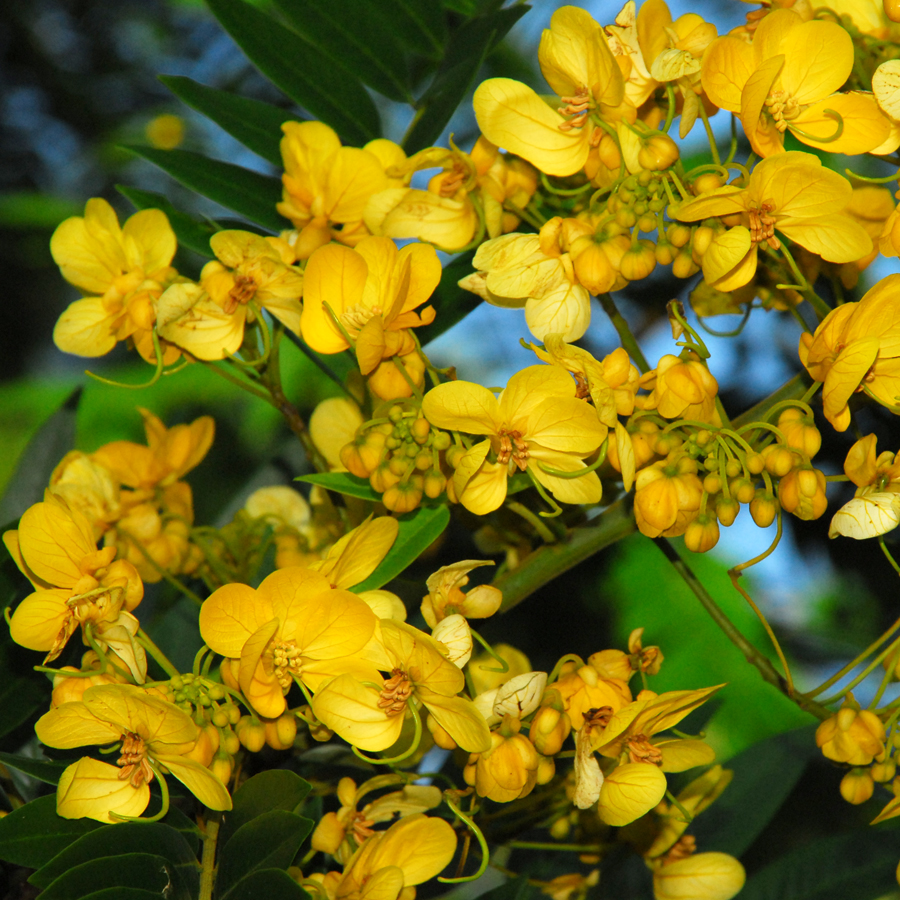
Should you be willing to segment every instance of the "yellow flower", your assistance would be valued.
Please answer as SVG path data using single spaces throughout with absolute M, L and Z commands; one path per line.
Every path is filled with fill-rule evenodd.
M 456 851 L 457 839 L 452 826 L 443 819 L 418 814 L 405 817 L 384 832 L 378 833 L 366 840 L 347 865 L 335 889 L 336 900 L 396 900 L 404 889 L 410 889 L 435 877 L 450 863 Z
M 568 253 L 545 252 L 539 235 L 509 234 L 483 243 L 475 254 L 473 265 L 478 271 L 460 281 L 459 286 L 476 294 L 495 306 L 525 309 L 526 322 L 531 333 L 541 341 L 550 333 L 560 333 L 564 340 L 576 340 L 583 336 L 590 322 L 590 297 L 587 289 L 577 281 L 572 261 Z
M 644 762 L 620 764 L 604 778 L 599 795 L 598 812 L 600 819 L 608 825 L 623 826 L 631 823 L 654 808 L 662 799 L 667 789 L 667 783 L 664 773 L 655 765 Z
M 45 663 L 57 658 L 74 632 L 80 625 L 85 633 L 111 649 L 125 661 L 135 678 L 142 681 L 146 670 L 145 651 L 131 640 L 138 628 L 137 621 L 130 613 L 143 598 L 143 586 L 135 567 L 125 560 L 114 561 L 115 549 L 110 546 L 98 551 L 90 524 L 80 513 L 67 507 L 63 502 L 54 500 L 33 505 L 21 517 L 18 530 L 4 533 L 4 542 L 19 567 L 37 589 L 18 605 L 10 621 L 11 636 L 16 643 L 47 654 Z
M 595 115 L 607 120 L 625 118 L 633 122 L 636 115 L 634 107 L 624 99 L 625 82 L 601 26 L 583 9 L 567 5 L 557 10 L 551 18 L 551 28 L 543 32 L 538 55 L 543 74 L 561 104 L 557 113 L 536 93 L 524 84 L 505 78 L 492 78 L 482 83 L 475 92 L 474 107 L 479 126 L 486 139 L 527 160 L 549 175 L 569 176 L 583 169 L 592 147 L 598 144 L 602 133 L 592 119 Z
M 339 138 L 330 127 L 320 122 L 286 122 L 281 126 L 285 136 L 280 143 L 285 169 L 283 176 L 283 201 L 277 205 L 278 212 L 290 220 L 300 232 L 294 245 L 298 259 L 307 259 L 314 250 L 333 240 L 353 243 L 367 233 L 359 230 L 366 204 L 372 195 L 390 186 L 379 155 L 368 150 L 341 146 Z
M 857 539 L 864 539 L 885 534 L 900 525 L 900 462 L 893 453 L 886 451 L 876 457 L 876 435 L 870 434 L 856 442 L 849 450 L 844 465 L 844 472 L 857 487 L 854 497 L 834 514 L 829 531 L 829 538 L 841 535 Z
M 422 614 L 426 622 L 432 629 L 444 618 L 457 613 L 469 618 L 486 618 L 497 612 L 502 601 L 502 592 L 490 585 L 479 585 L 465 593 L 461 590 L 469 581 L 468 573 L 477 567 L 494 564 L 490 561 L 465 560 L 452 565 L 443 567 L 429 577 L 426 582 L 429 592 L 423 599 L 421 607 Z
M 683 535 L 687 527 L 697 516 L 703 493 L 702 483 L 696 474 L 696 464 L 691 460 L 683 458 L 674 464 L 667 459 L 656 462 L 637 471 L 634 512 L 640 532 L 651 537 Z
M 746 188 L 728 184 L 680 205 L 675 215 L 682 221 L 698 221 L 709 217 L 739 215 L 743 223 L 715 237 L 704 254 L 702 262 L 705 281 L 726 293 L 750 282 L 756 273 L 758 245 L 765 242 L 774 249 L 781 247 L 775 231 L 830 262 L 853 262 L 869 253 L 873 243 L 865 230 L 846 210 L 854 192 L 849 182 L 839 174 L 824 167 L 814 154 L 787 151 L 755 165 Z
M 444 170 L 430 179 L 427 190 L 417 190 L 406 187 L 388 189 L 373 196 L 366 207 L 365 223 L 372 232 L 394 238 L 413 238 L 431 243 L 449 252 L 457 251 L 471 243 L 479 226 L 479 209 L 488 235 L 492 238 L 514 229 L 519 222 L 518 217 L 504 210 L 504 202 L 509 200 L 522 209 L 527 205 L 537 186 L 536 174 L 523 160 L 509 159 L 500 153 L 497 146 L 480 136 L 470 155 L 458 149 L 431 148 L 419 152 L 407 161 L 391 170 L 411 174 L 416 171 L 440 167 Z
M 473 513 L 483 515 L 501 506 L 506 497 L 507 479 L 517 468 L 530 474 L 561 501 L 580 504 L 600 502 L 602 488 L 595 472 L 586 472 L 580 477 L 561 477 L 553 472 L 576 473 L 586 468 L 583 458 L 596 451 L 605 436 L 606 430 L 589 406 L 576 398 L 576 385 L 567 373 L 556 367 L 531 366 L 514 375 L 498 400 L 487 388 L 467 382 L 457 381 L 437 386 L 426 394 L 421 408 L 431 423 L 441 428 L 489 436 L 465 453 L 457 467 L 454 484 L 462 504 Z
M 434 318 L 434 309 L 430 305 L 417 314 L 414 310 L 429 298 L 440 281 L 442 269 L 433 246 L 417 243 L 409 244 L 399 251 L 391 239 L 384 237 L 369 237 L 361 241 L 354 250 L 333 244 L 317 250 L 310 259 L 305 272 L 306 285 L 301 327 L 304 340 L 317 352 L 331 354 L 347 349 L 353 341 L 360 369 L 365 376 L 375 373 L 384 360 L 412 355 L 416 349 L 415 341 L 408 329 L 430 323 Z M 406 393 L 391 394 L 387 399 L 411 395 L 411 388 L 404 384 Z
M 210 238 L 210 245 L 218 260 L 207 263 L 202 270 L 199 284 L 177 283 L 168 288 L 159 299 L 158 310 L 159 335 L 201 360 L 217 360 L 236 352 L 243 342 L 245 323 L 253 321 L 262 307 L 294 333 L 299 335 L 301 308 L 300 299 L 303 288 L 303 273 L 291 264 L 295 261 L 294 252 L 284 240 L 235 230 L 218 232 Z
M 559 693 L 574 730 L 581 731 L 590 712 L 605 708 L 613 713 L 632 702 L 632 694 L 625 680 L 607 677 L 593 666 L 590 664 L 574 669 L 547 687 Z
M 109 526 L 122 515 L 119 485 L 110 470 L 87 454 L 80 451 L 69 451 L 51 473 L 48 489 L 52 494 L 63 499 L 71 509 L 76 509 L 90 521 L 95 539 L 99 539 Z
M 783 152 L 783 134 L 787 129 L 805 144 L 833 153 L 858 154 L 874 150 L 888 138 L 889 124 L 871 94 L 857 92 L 835 93 L 845 82 L 853 69 L 854 47 L 849 33 L 829 18 L 806 21 L 792 9 L 779 9 L 763 17 L 750 43 L 731 35 L 716 39 L 704 54 L 701 73 L 703 87 L 710 99 L 719 107 L 739 115 L 753 150 L 763 157 Z
M 900 391 L 900 275 L 889 275 L 868 291 L 858 303 L 847 303 L 833 310 L 819 325 L 814 335 L 803 334 L 799 348 L 800 359 L 813 379 L 823 383 L 823 412 L 836 431 L 845 431 L 851 422 L 848 402 L 854 393 L 863 391 L 873 399 L 891 409 L 897 408 Z
M 379 751 L 392 746 L 400 738 L 408 701 L 421 702 L 460 747 L 471 752 L 480 752 L 489 746 L 490 736 L 485 720 L 470 701 L 457 696 L 466 684 L 462 671 L 446 659 L 438 642 L 416 628 L 394 620 L 380 620 L 381 634 L 391 674 L 389 680 L 379 676 L 365 679 L 375 686 L 364 684 L 352 674 L 342 674 L 321 687 L 313 699 L 313 709 L 317 718 L 350 743 L 364 750 Z
M 399 532 L 399 522 L 391 516 L 371 517 L 342 537 L 329 549 L 325 558 L 313 564 L 311 568 L 326 577 L 332 586 L 339 589 L 349 589 L 367 579 L 388 554 Z
M 850 703 L 845 703 L 837 714 L 822 722 L 818 727 L 816 733 L 816 742 L 825 757 L 834 761 L 855 766 L 865 766 L 870 764 L 873 759 L 883 754 L 886 735 L 884 725 L 875 714 L 867 710 L 862 710 Z
M 243 694 L 261 716 L 276 718 L 286 710 L 284 697 L 296 679 L 313 691 L 338 674 L 351 672 L 366 680 L 375 680 L 379 677 L 375 666 L 361 654 L 374 633 L 377 619 L 366 604 L 351 592 L 334 589 L 322 574 L 299 567 L 278 569 L 262 581 L 257 590 L 242 584 L 229 584 L 218 589 L 202 604 L 199 621 L 201 634 L 211 649 L 227 658 L 239 660 L 238 679 Z
M 59 782 L 56 812 L 64 818 L 90 817 L 106 823 L 114 822 L 113 814 L 137 816 L 146 808 L 150 797 L 149 784 L 162 768 L 176 777 L 209 809 L 231 810 L 231 799 L 224 785 L 206 767 L 186 756 L 196 744 L 201 731 L 188 715 L 177 707 L 135 686 L 110 685 L 92 687 L 85 691 L 82 701 L 66 703 L 47 713 L 36 723 L 35 730 L 42 743 L 55 748 L 68 749 L 94 744 L 101 745 L 122 741 L 121 753 L 116 766 L 85 757 L 66 769 Z
M 651 389 L 650 396 L 637 398 L 636 405 L 642 409 L 655 409 L 663 418 L 674 419 L 685 418 L 719 424 L 715 404 L 718 388 L 717 382 L 704 364 L 696 358 L 685 360 L 667 353 L 659 361 L 657 367 L 640 378 L 640 386 Z
M 71 217 L 60 224 L 51 238 L 50 250 L 64 278 L 88 296 L 71 304 L 59 319 L 54 330 L 54 341 L 61 350 L 85 357 L 101 356 L 111 351 L 117 342 L 131 338 L 144 359 L 156 362 L 151 333 L 156 320 L 156 302 L 163 291 L 178 275 L 170 265 L 177 247 L 176 238 L 165 214 L 159 210 L 144 210 L 133 215 L 121 227 L 113 208 L 102 198 L 93 198 L 86 205 L 84 217 Z M 167 347 L 163 357 L 166 364 L 174 362 L 180 354 L 176 348 Z
M 499 802 L 509 802 L 527 796 L 536 785 L 540 758 L 533 743 L 523 734 L 518 733 L 519 720 L 508 717 L 509 726 L 491 734 L 491 746 L 487 751 L 471 755 L 464 773 L 465 781 L 475 787 L 477 795 Z

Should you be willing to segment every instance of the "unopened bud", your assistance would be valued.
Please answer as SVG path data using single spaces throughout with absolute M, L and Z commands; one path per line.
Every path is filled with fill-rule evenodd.
M 255 716 L 242 716 L 235 729 L 238 738 L 240 742 L 245 748 L 251 752 L 259 752 L 266 743 L 265 725 Z
M 621 275 L 629 281 L 641 280 L 651 274 L 656 265 L 655 248 L 654 244 L 646 239 L 641 239 L 623 254 L 620 266 Z
M 684 534 L 685 546 L 693 552 L 701 553 L 706 552 L 713 548 L 719 540 L 720 533 L 718 521 L 713 517 L 704 514 L 691 522 L 687 527 Z
M 644 169 L 654 171 L 669 168 L 679 159 L 679 152 L 677 144 L 665 134 L 656 133 L 646 141 L 638 153 L 638 162 Z
M 840 783 L 840 792 L 844 800 L 851 804 L 858 805 L 863 803 L 870 799 L 874 791 L 874 780 L 868 771 L 858 768 L 854 768 L 845 774 Z

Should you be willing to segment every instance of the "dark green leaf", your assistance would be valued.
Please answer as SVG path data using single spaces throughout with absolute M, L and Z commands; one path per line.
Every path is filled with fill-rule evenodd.
M 745 852 L 774 816 L 803 773 L 809 760 L 817 754 L 813 725 L 774 736 L 753 745 L 727 762 L 726 767 L 734 772 L 733 780 L 716 802 L 697 819 L 690 830 L 704 850 L 725 852 L 739 857 Z
M 119 887 L 112 887 L 80 896 L 78 900 L 160 900 L 160 893 L 132 887 L 127 888 Z
M 42 891 L 41 900 L 79 900 L 86 895 L 105 889 L 136 888 L 153 891 L 169 900 L 191 900 L 191 896 L 175 867 L 163 857 L 149 853 L 130 853 L 96 858 L 69 869 Z
M 39 759 L 2 752 L 0 752 L 0 763 L 6 766 L 45 783 L 56 785 L 61 775 L 68 763 L 48 760 L 43 758 Z
M 180 834 L 195 857 L 199 856 L 200 850 L 200 830 L 195 822 L 175 806 L 171 806 L 167 814 L 161 822 L 175 830 Z
M 520 876 L 507 881 L 499 886 L 479 895 L 479 900 L 525 900 L 534 893 L 534 889 L 529 883 L 527 876 Z
M 182 101 L 213 121 L 249 149 L 279 168 L 283 167 L 279 146 L 282 135 L 281 126 L 283 122 L 298 118 L 295 114 L 264 102 L 212 88 L 182 76 L 160 76 L 160 80 Z
M 435 308 L 436 314 L 435 320 L 429 325 L 416 329 L 416 334 L 423 346 L 438 337 L 462 319 L 482 302 L 480 297 L 469 291 L 464 290 L 458 286 L 458 281 L 473 272 L 472 261 L 475 251 L 470 251 L 456 258 L 443 269 L 441 280 L 429 302 Z
M 872 900 L 896 889 L 895 871 L 900 850 L 900 832 L 863 828 L 851 833 L 820 839 L 782 856 L 750 878 L 740 895 L 741 900 L 848 900 Z
M 281 200 L 281 180 L 259 174 L 250 170 L 184 150 L 161 150 L 147 147 L 131 146 L 126 148 L 157 166 L 187 187 L 269 230 L 277 232 L 288 224 L 276 211 L 275 207 Z
M 47 709 L 52 686 L 47 680 L 36 676 L 32 667 L 41 657 L 13 643 L 4 623 L 0 635 L 0 737 L 6 735 Z M 4 591 L 3 603 L 10 603 L 16 593 L 6 589 L 6 575 L 3 579 Z M 4 547 L 0 554 L 7 553 Z
M 301 36 L 350 70 L 376 91 L 398 102 L 411 102 L 408 65 L 402 47 L 396 39 L 393 21 L 381 2 L 373 3 L 369 0 L 341 0 L 340 4 L 332 0 L 275 0 L 276 7 L 282 12 L 289 23 Z
M 159 209 L 165 213 L 177 238 L 179 245 L 185 247 L 201 256 L 212 258 L 213 254 L 208 240 L 217 230 L 212 224 L 195 221 L 189 216 L 177 210 L 164 195 L 123 185 L 116 185 L 116 189 L 139 210 L 148 209 Z
M 334 473 L 322 473 L 300 476 L 294 480 L 317 485 L 335 492 L 376 502 L 381 500 L 381 495 L 372 489 L 368 480 L 348 473 L 332 472 Z
M 286 770 L 271 769 L 257 774 L 244 783 L 233 796 L 233 810 L 225 813 L 219 838 L 219 845 L 224 848 L 234 833 L 241 827 L 255 818 L 272 810 L 284 810 L 295 812 L 310 790 L 310 784 L 294 773 Z
M 408 49 L 426 56 L 439 56 L 447 39 L 447 31 L 444 14 L 439 4 L 433 0 L 384 0 L 379 5 L 384 12 L 385 21 L 391 22 L 398 39 L 402 41 Z
M 288 96 L 315 116 L 332 127 L 350 144 L 359 145 L 380 136 L 380 122 L 375 104 L 358 79 L 348 70 L 269 16 L 241 0 L 206 0 L 213 14 L 257 68 Z
M 404 139 L 404 147 L 409 155 L 433 144 L 438 138 L 469 89 L 482 63 L 490 51 L 529 8 L 526 4 L 500 10 L 492 15 L 471 19 L 451 35 L 441 66 L 429 88 L 416 104 L 419 111 L 417 118 Z
M 378 589 L 399 575 L 413 562 L 443 533 L 450 521 L 450 514 L 447 505 L 436 507 L 420 507 L 414 511 L 398 516 L 399 526 L 399 533 L 387 556 L 368 578 L 350 589 L 358 592 L 368 590 Z
M 0 522 L 7 522 L 19 518 L 30 506 L 43 500 L 44 491 L 54 470 L 64 455 L 74 448 L 77 410 L 82 390 L 78 388 L 72 392 L 59 409 L 42 424 L 31 439 L 23 452 L 0 503 Z
M 253 872 L 237 884 L 228 894 L 228 900 L 261 900 L 266 897 L 270 900 L 309 900 L 309 895 L 285 871 L 278 869 L 267 869 Z
M 0 858 L 13 864 L 31 868 L 39 868 L 80 837 L 101 827 L 100 823 L 90 819 L 64 819 L 56 814 L 56 794 L 34 800 L 15 810 L 0 820 Z
M 197 866 L 197 857 L 183 836 L 174 828 L 160 822 L 143 822 L 139 823 L 126 823 L 104 826 L 83 836 L 70 845 L 30 876 L 29 882 L 40 888 L 47 887 L 70 870 L 101 857 L 113 858 L 111 865 L 116 868 L 115 858 L 133 853 L 152 854 L 165 860 L 169 866 L 180 871 L 184 882 L 193 887 L 199 887 L 199 876 Z
M 273 810 L 255 818 L 238 829 L 228 841 L 227 850 L 222 854 L 218 867 L 216 886 L 219 894 L 224 900 L 230 890 L 241 880 L 255 871 L 275 868 L 286 869 L 291 865 L 303 842 L 312 829 L 314 822 L 287 810 Z

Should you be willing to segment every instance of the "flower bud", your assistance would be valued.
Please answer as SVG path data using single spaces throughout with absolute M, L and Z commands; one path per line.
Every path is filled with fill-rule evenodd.
M 713 191 L 720 187 L 724 184 L 722 177 L 718 173 L 712 172 L 708 172 L 700 175 L 691 182 L 691 189 L 695 195 L 699 195 Z
M 609 291 L 616 279 L 617 272 L 610 259 L 600 245 L 592 241 L 572 260 L 576 276 L 579 282 L 593 294 L 601 294 Z
M 560 841 L 567 837 L 571 830 L 571 824 L 566 817 L 563 817 L 558 819 L 550 826 L 549 831 L 550 834 L 555 840 Z
M 812 417 L 804 414 L 802 410 L 792 407 L 782 412 L 778 420 L 778 427 L 784 435 L 788 446 L 801 452 L 811 459 L 818 453 L 822 441 L 821 434 L 814 424 Z
M 720 534 L 718 523 L 715 518 L 703 514 L 689 524 L 684 534 L 685 546 L 693 552 L 702 553 L 711 549 L 717 544 Z
M 556 770 L 555 761 L 551 758 L 541 756 L 539 762 L 536 775 L 536 784 L 541 785 L 549 783 L 555 775 Z
M 463 668 L 468 662 L 473 652 L 473 640 L 470 628 L 465 616 L 455 613 L 444 618 L 435 625 L 432 632 L 432 637 L 444 646 L 447 652 L 447 658 L 458 667 Z
M 474 784 L 478 795 L 500 802 L 507 802 L 527 796 L 535 786 L 540 758 L 532 743 L 523 734 L 513 734 L 507 737 L 495 731 L 491 736 L 491 749 L 478 755 L 475 763 Z
M 508 681 L 499 688 L 493 708 L 494 715 L 501 716 L 510 715 L 521 719 L 535 711 L 539 706 L 547 681 L 547 672 L 531 672 L 516 676 Z
M 600 792 L 598 811 L 601 820 L 607 824 L 615 826 L 624 826 L 634 821 L 655 807 L 664 796 L 667 788 L 666 777 L 656 765 L 645 763 L 626 763 L 615 768 L 604 780 Z
M 840 793 L 845 801 L 854 805 L 860 805 L 872 797 L 874 790 L 874 781 L 870 773 L 864 769 L 854 768 L 844 775 L 840 783 Z
M 621 153 L 617 142 L 611 135 L 604 133 L 597 148 L 598 155 L 601 162 L 609 169 L 619 169 L 621 162 Z
M 732 480 L 729 484 L 729 488 L 731 493 L 740 504 L 749 504 L 754 498 L 756 491 L 754 484 L 748 478 L 739 477 Z
M 778 443 L 766 447 L 762 452 L 765 462 L 765 468 L 772 475 L 778 478 L 786 476 L 794 467 L 796 460 L 795 454 L 787 447 L 784 444 Z
M 672 223 L 667 228 L 665 234 L 668 241 L 677 248 L 683 247 L 691 240 L 691 230 L 690 226 L 680 223 Z
M 426 720 L 426 726 L 431 734 L 435 744 L 439 747 L 446 750 L 456 750 L 457 744 L 449 734 L 437 721 L 433 716 L 429 715 Z
M 292 748 L 297 731 L 297 723 L 295 715 L 288 711 L 277 719 L 265 721 L 265 741 L 273 750 L 286 750 Z
M 880 783 L 886 783 L 892 781 L 896 774 L 896 764 L 894 760 L 890 759 L 886 759 L 885 761 L 872 764 L 869 773 L 874 781 Z
M 732 525 L 740 511 L 740 504 L 733 498 L 725 498 L 724 496 L 719 498 L 716 504 L 716 516 L 723 526 L 728 527 Z
M 682 249 L 675 258 L 672 264 L 672 272 L 675 277 L 685 279 L 690 277 L 698 272 L 700 267 L 693 259 L 691 253 Z
M 230 754 L 220 749 L 215 755 L 209 767 L 213 775 L 217 777 L 223 784 L 227 785 L 231 777 L 233 769 L 233 760 Z
M 571 723 L 566 713 L 549 706 L 544 706 L 538 710 L 531 723 L 529 737 L 539 753 L 546 757 L 553 756 L 560 751 L 571 730 Z
M 778 486 L 778 497 L 783 509 L 803 520 L 811 520 L 820 517 L 828 506 L 825 491 L 826 483 L 824 474 L 820 470 L 809 467 L 802 467 L 792 471 L 780 479 Z
M 259 752 L 266 743 L 265 725 L 255 716 L 246 716 L 242 716 L 235 729 L 238 738 L 240 742 L 245 748 L 251 752 Z
M 220 749 L 228 753 L 232 756 L 238 752 L 240 748 L 240 742 L 236 734 L 232 728 L 221 729 L 219 735 Z
M 779 503 L 775 496 L 765 490 L 759 489 L 749 505 L 751 515 L 755 523 L 761 528 L 765 528 L 772 524 L 777 514 L 779 507 Z
M 651 274 L 656 265 L 655 248 L 653 243 L 646 239 L 642 239 L 637 242 L 623 254 L 620 266 L 621 275 L 629 281 L 641 280 Z
M 872 712 L 855 708 L 852 704 L 847 703 L 836 714 L 820 724 L 816 732 L 816 742 L 825 757 L 836 762 L 859 766 L 869 765 L 875 757 L 880 755 L 884 750 L 885 728 L 880 719 Z
M 679 152 L 677 144 L 667 135 L 657 132 L 644 142 L 638 153 L 638 162 L 644 169 L 654 171 L 669 168 L 679 159 Z
M 691 244 L 691 248 L 694 259 L 699 262 L 703 257 L 710 244 L 715 236 L 715 233 L 711 227 L 707 226 L 699 226 L 695 230 Z
M 730 900 L 738 894 L 744 885 L 746 877 L 744 869 L 740 862 L 728 854 L 717 852 L 706 852 L 694 854 L 659 867 L 653 874 L 653 889 L 656 900 Z

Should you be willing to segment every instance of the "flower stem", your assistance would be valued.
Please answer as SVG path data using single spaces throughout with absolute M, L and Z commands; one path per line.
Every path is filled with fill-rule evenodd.
M 624 348 L 637 365 L 643 374 L 649 371 L 650 367 L 629 327 L 627 322 L 618 310 L 610 294 L 605 293 L 598 296 L 600 303 L 617 332 Z
M 211 811 L 206 821 L 206 827 L 205 831 L 201 865 L 199 900 L 212 900 L 215 876 L 215 862 L 216 848 L 221 818 L 221 812 Z

